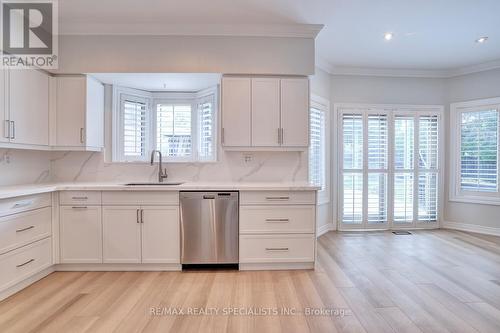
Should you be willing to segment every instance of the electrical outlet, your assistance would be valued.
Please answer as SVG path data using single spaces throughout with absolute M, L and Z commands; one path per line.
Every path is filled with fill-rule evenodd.
M 253 160 L 253 155 L 251 154 L 243 154 L 243 161 L 246 163 L 251 163 Z

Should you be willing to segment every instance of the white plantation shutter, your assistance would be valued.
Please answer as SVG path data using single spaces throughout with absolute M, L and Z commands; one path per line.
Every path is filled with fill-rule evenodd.
M 367 220 L 369 224 L 376 223 L 383 223 L 387 222 L 387 185 L 388 151 L 388 118 L 387 114 L 369 114 L 367 121 L 367 137 L 368 149 L 366 153 L 368 165 L 367 202 Z
M 460 178 L 461 190 L 483 192 L 498 192 L 498 122 L 499 112 L 495 109 L 478 111 L 464 112 L 461 115 L 461 130 L 460 165 L 461 163 Z
M 395 171 L 394 180 L 394 222 L 412 223 L 414 214 L 413 212 L 414 204 L 413 200 L 414 196 L 414 162 L 415 146 L 414 133 L 415 121 L 413 116 L 396 115 L 394 121 L 394 167 Z
M 215 144 L 215 130 L 214 95 L 212 95 L 201 99 L 198 102 L 198 156 L 200 160 L 213 160 L 214 156 Z
M 156 115 L 156 148 L 162 152 L 163 156 L 181 158 L 187 158 L 191 156 L 192 152 L 192 124 L 191 120 L 192 113 L 190 104 L 162 104 L 157 104 Z
M 418 184 L 418 221 L 425 222 L 432 222 L 437 221 L 438 213 L 438 156 L 439 152 L 438 119 L 438 115 L 420 116 L 419 119 L 418 165 L 419 169 Z
M 146 101 L 136 98 L 133 96 L 122 96 L 121 102 L 122 108 L 121 123 L 121 151 L 123 160 L 139 160 L 145 158 L 147 141 L 147 127 L 148 111 Z
M 363 221 L 363 116 L 360 114 L 342 114 L 342 121 L 343 151 L 343 211 L 342 222 L 348 224 L 361 224 Z
M 309 159 L 309 179 L 312 184 L 319 186 L 321 186 L 322 191 L 326 185 L 325 182 L 326 152 L 325 148 L 326 144 L 325 121 L 325 111 L 315 108 L 310 108 L 310 136 Z

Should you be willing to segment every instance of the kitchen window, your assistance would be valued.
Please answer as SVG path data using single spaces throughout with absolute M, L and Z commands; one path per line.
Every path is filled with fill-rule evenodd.
M 114 112 L 114 139 L 113 162 L 120 162 L 149 161 L 151 151 L 155 149 L 161 151 L 164 161 L 177 162 L 209 162 L 216 160 L 216 136 L 217 88 L 209 89 L 196 93 L 183 93 L 145 92 L 132 89 L 115 87 L 114 92 L 120 102 Z
M 328 184 L 329 180 L 329 155 L 328 151 L 329 133 L 329 101 L 313 95 L 310 102 L 310 114 L 309 124 L 310 128 L 309 135 L 310 133 L 309 158 L 309 181 L 314 185 L 322 187 L 318 192 L 318 200 L 320 204 L 325 203 L 329 201 L 329 188 Z
M 440 178 L 440 125 L 441 107 L 410 106 L 356 105 L 345 104 L 336 106 L 336 110 L 339 117 L 339 165 L 339 183 L 340 187 L 339 204 L 340 209 L 339 216 L 341 228 L 352 229 L 395 228 L 409 226 L 428 226 L 435 225 L 439 219 Z
M 499 175 L 498 161 L 500 152 L 499 147 L 500 105 L 500 98 L 490 99 L 457 103 L 451 105 L 451 156 L 450 200 L 455 201 L 490 204 L 500 204 Z

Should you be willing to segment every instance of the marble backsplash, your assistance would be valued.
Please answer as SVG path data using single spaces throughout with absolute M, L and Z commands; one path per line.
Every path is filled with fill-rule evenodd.
M 0 149 L 0 186 L 7 186 L 21 184 L 33 184 L 50 182 L 52 180 L 51 163 L 52 153 L 45 151 L 18 150 L 14 149 Z
M 308 177 L 307 152 L 254 152 L 250 153 L 234 152 L 222 152 L 219 157 L 219 161 L 210 163 L 164 163 L 170 180 L 177 181 L 199 181 L 206 182 L 215 181 L 248 182 L 267 182 L 306 181 Z M 75 152 L 53 152 L 51 160 L 51 169 L 52 180 L 58 182 L 83 182 L 106 181 L 112 182 L 143 181 L 157 181 L 158 167 L 156 163 L 153 167 L 148 163 L 104 163 L 103 153 Z

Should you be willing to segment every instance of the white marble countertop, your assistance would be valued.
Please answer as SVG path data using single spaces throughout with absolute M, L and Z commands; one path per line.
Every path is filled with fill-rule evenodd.
M 94 183 L 80 182 L 74 183 L 59 183 L 33 184 L 9 186 L 0 187 L 0 199 L 43 193 L 58 191 L 76 190 L 97 191 L 170 191 L 197 190 L 211 190 L 222 191 L 226 190 L 257 191 L 315 191 L 321 189 L 306 182 L 285 182 L 281 183 L 269 182 L 187 182 L 180 185 L 143 185 L 127 186 L 125 182 L 121 183 L 114 183 L 98 182 Z

